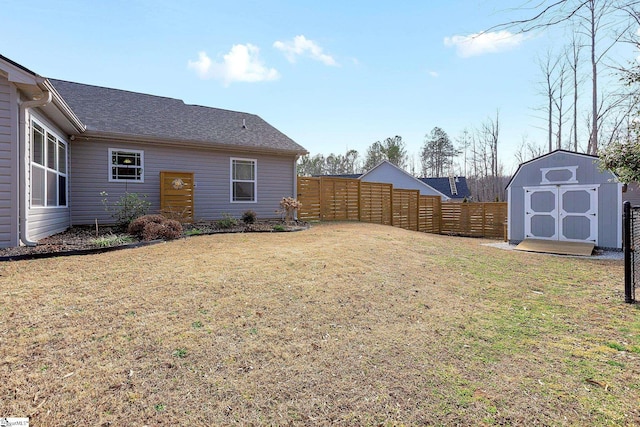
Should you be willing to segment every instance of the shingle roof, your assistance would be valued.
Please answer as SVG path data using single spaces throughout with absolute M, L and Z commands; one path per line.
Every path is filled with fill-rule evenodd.
M 185 104 L 182 100 L 59 80 L 49 79 L 51 83 L 87 127 L 87 133 L 123 135 L 136 138 L 210 144 L 214 146 L 226 146 L 233 148 L 274 150 L 302 154 L 307 152 L 304 148 L 269 124 L 257 115 L 215 108 Z
M 465 177 L 455 177 L 456 181 L 457 194 L 452 194 L 450 183 L 448 177 L 439 177 L 435 178 L 418 178 L 423 182 L 440 192 L 444 194 L 453 199 L 459 199 L 470 198 L 471 194 Z

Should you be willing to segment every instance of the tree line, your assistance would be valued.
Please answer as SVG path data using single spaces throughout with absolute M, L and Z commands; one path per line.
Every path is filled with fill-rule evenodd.
M 406 145 L 401 136 L 390 137 L 373 143 L 367 148 L 363 157 L 357 150 L 350 149 L 343 154 L 332 153 L 326 156 L 322 154 L 306 155 L 298 160 L 298 172 L 300 176 L 342 175 L 363 174 L 385 160 L 417 177 L 432 177 L 465 176 L 472 192 L 472 199 L 478 201 L 487 201 L 504 200 L 504 185 L 503 168 L 498 159 L 499 125 L 499 116 L 497 112 L 495 118 L 488 119 L 477 129 L 464 131 L 454 142 L 441 127 L 434 127 L 425 137 L 419 152 L 419 166 L 415 166 L 415 158 L 407 153 Z

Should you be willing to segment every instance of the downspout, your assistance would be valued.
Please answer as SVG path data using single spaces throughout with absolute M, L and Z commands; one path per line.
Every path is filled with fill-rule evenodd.
M 27 109 L 43 106 L 52 102 L 52 94 L 48 91 L 44 91 L 41 99 L 22 102 L 19 103 L 19 155 L 22 162 L 22 171 L 20 171 L 19 190 L 22 194 L 19 195 L 19 217 L 20 223 L 19 227 L 20 237 L 20 241 L 27 246 L 37 246 L 36 242 L 29 240 L 27 226 L 27 202 L 26 198 L 27 194 L 26 188 L 27 184 L 27 173 L 30 167 L 30 159 L 26 144 L 29 139 L 27 134 L 30 128 L 27 126 L 26 113 Z
M 293 164 L 293 190 L 292 195 L 293 193 L 293 198 L 297 200 L 298 196 L 297 191 L 297 162 L 300 157 L 298 153 L 295 157 Z M 294 218 L 297 222 L 298 218 L 298 213 L 296 209 L 295 218 Z

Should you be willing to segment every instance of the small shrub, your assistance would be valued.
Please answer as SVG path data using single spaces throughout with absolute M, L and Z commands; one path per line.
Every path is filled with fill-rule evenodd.
M 302 205 L 298 200 L 292 197 L 283 197 L 280 203 L 281 211 L 284 215 L 284 218 L 287 223 L 289 223 L 293 221 L 296 210 L 300 208 Z
M 243 213 L 243 214 L 241 218 L 244 223 L 247 224 L 251 224 L 255 223 L 257 216 L 256 212 L 252 210 L 248 210 Z
M 224 229 L 229 229 L 234 227 L 238 225 L 238 220 L 230 215 L 228 214 L 223 214 L 223 218 L 217 221 L 216 223 L 219 228 Z
M 281 224 L 277 224 L 273 226 L 273 230 L 276 231 L 285 231 L 285 227 Z
M 152 240 L 161 239 L 170 240 L 178 238 L 182 236 L 182 226 L 177 220 L 167 220 L 162 223 L 149 223 L 144 229 L 142 236 L 143 240 Z
M 119 227 L 126 228 L 134 219 L 147 214 L 150 208 L 151 204 L 147 199 L 147 194 L 141 196 L 136 193 L 131 193 L 127 192 L 118 199 L 115 203 L 111 204 L 108 199 L 108 193 L 103 191 L 100 193 L 103 198 L 102 203 L 105 208 L 105 211 L 110 212 L 112 217 L 116 220 L 116 223 Z
M 141 237 L 143 233 L 146 226 L 151 223 L 162 223 L 167 220 L 164 216 L 157 214 L 147 215 L 141 216 L 133 220 L 129 225 L 127 229 L 128 233 L 136 236 Z
M 161 239 L 170 240 L 178 238 L 183 235 L 183 229 L 181 224 L 177 220 L 168 219 L 161 215 L 146 215 L 135 219 L 129 224 L 128 231 L 130 234 L 135 235 L 145 240 L 152 240 Z

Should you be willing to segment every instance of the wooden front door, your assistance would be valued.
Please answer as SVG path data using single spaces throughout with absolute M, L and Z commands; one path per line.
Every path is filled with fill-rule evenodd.
M 598 185 L 587 186 L 583 185 L 548 185 L 550 186 L 525 187 L 525 238 L 585 242 L 591 242 L 597 245 L 598 225 Z
M 168 218 L 175 219 L 181 222 L 194 222 L 194 172 L 186 172 L 162 171 L 160 174 L 160 203 L 161 213 Z

